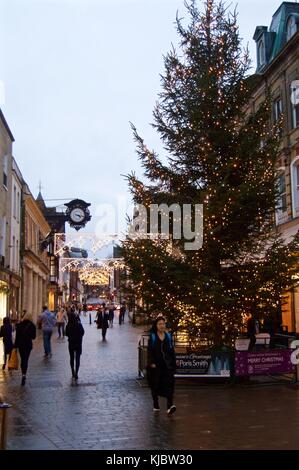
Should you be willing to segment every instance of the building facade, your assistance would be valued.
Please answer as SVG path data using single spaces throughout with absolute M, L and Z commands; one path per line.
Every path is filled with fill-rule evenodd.
M 24 221 L 23 232 L 22 263 L 22 308 L 26 310 L 32 314 L 35 322 L 40 313 L 43 305 L 48 305 L 49 301 L 50 283 L 50 257 L 48 256 L 46 239 L 48 239 L 51 229 L 42 212 L 38 204 L 32 195 L 26 184 L 23 189 Z
M 257 68 L 255 78 L 255 84 L 250 104 L 251 110 L 256 110 L 265 98 L 267 89 L 271 90 L 273 100 L 272 107 L 272 118 L 273 122 L 283 118 L 284 122 L 282 132 L 280 155 L 277 165 L 280 194 L 280 200 L 276 210 L 276 224 L 284 239 L 289 242 L 299 230 L 299 53 L 299 4 L 294 2 L 283 2 L 280 7 L 275 13 L 270 28 L 263 26 L 257 26 L 254 36 L 257 48 Z M 285 301 L 282 306 L 282 323 L 291 331 L 299 332 L 299 289 L 295 289 L 285 295 Z
M 21 230 L 22 212 L 21 207 L 22 197 L 23 177 L 14 158 L 12 158 L 12 168 L 11 191 L 10 232 L 10 269 L 11 273 L 10 278 L 9 311 L 12 317 L 16 317 L 20 313 L 21 299 L 21 264 L 20 260 L 21 238 Z
M 11 195 L 12 173 L 12 150 L 14 139 L 3 114 L 0 109 L 0 321 L 9 313 L 10 273 L 10 238 L 11 220 L 10 216 L 11 210 Z

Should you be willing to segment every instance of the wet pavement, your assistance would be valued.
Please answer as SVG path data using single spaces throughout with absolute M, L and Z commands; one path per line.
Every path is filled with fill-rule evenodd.
M 141 449 L 151 450 L 216 449 L 299 449 L 299 387 L 292 385 L 245 386 L 189 384 L 177 384 L 175 401 L 178 408 L 177 414 L 171 417 L 166 415 L 165 404 L 161 402 L 161 413 L 153 415 L 149 388 L 140 386 L 137 380 L 137 342 L 143 329 L 127 324 L 120 326 L 116 323 L 113 329 L 109 329 L 106 343 L 102 342 L 100 334 L 94 324 L 89 325 L 87 319 L 83 319 L 85 333 L 78 385 L 72 385 L 67 346 L 67 340 L 58 340 L 56 333 L 53 337 L 53 358 L 44 360 L 40 331 L 31 356 L 26 387 L 20 387 L 21 371 L 10 373 L 0 371 L 0 396 L 14 407 L 9 411 L 7 449 L 31 450 L 86 449 L 126 450 Z

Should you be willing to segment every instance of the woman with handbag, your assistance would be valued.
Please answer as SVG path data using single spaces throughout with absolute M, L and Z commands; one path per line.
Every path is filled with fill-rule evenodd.
M 28 366 L 29 357 L 34 344 L 32 342 L 36 337 L 36 327 L 32 320 L 32 314 L 26 313 L 21 322 L 16 325 L 16 333 L 15 346 L 18 350 L 21 358 L 21 362 L 22 380 L 21 385 L 24 386 L 26 382 L 26 377 Z
M 0 335 L 3 339 L 4 351 L 4 363 L 2 367 L 3 370 L 5 370 L 7 362 L 7 357 L 10 357 L 11 353 L 13 349 L 12 331 L 12 326 L 9 317 L 5 317 L 3 320 L 3 324 L 1 327 L 0 331 Z
M 166 332 L 166 320 L 162 317 L 158 317 L 155 321 L 151 330 L 148 346 L 148 361 L 147 374 L 153 400 L 153 407 L 155 412 L 160 412 L 159 400 L 159 396 L 167 398 L 167 412 L 170 416 L 176 411 L 176 407 L 173 403 L 174 387 L 174 377 L 176 366 L 175 352 L 171 335 Z

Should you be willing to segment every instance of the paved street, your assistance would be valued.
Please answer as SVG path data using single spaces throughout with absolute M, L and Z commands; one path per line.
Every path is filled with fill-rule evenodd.
M 101 343 L 99 331 L 93 325 L 86 324 L 79 384 L 72 387 L 68 360 L 67 341 L 57 340 L 56 333 L 53 339 L 53 358 L 44 360 L 41 337 L 35 342 L 28 373 L 28 383 L 24 389 L 20 387 L 20 372 L 6 373 L 0 372 L 0 393 L 4 400 L 13 404 L 9 420 L 8 449 L 191 449 L 299 449 L 299 387 L 283 385 L 255 387 L 212 385 L 178 385 L 176 394 L 177 414 L 169 418 L 164 411 L 158 416 L 153 416 L 149 390 L 137 384 L 137 342 L 142 329 L 133 327 L 127 323 L 121 327 L 117 324 L 109 330 L 107 343 Z

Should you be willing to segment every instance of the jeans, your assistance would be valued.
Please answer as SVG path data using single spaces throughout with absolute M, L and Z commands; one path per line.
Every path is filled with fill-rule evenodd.
M 58 323 L 58 333 L 60 339 L 61 336 L 61 332 L 62 334 L 62 336 L 65 337 L 65 324 L 63 323 Z
M 80 366 L 80 360 L 81 352 L 73 349 L 69 348 L 70 360 L 70 364 L 72 372 L 73 377 L 77 377 Z
M 159 408 L 159 397 L 156 393 L 152 391 L 152 395 L 154 406 L 154 408 Z M 167 399 L 167 408 L 169 409 L 173 404 L 173 395 L 170 395 L 166 397 Z
M 28 367 L 28 363 L 30 354 L 31 353 L 31 349 L 27 349 L 19 348 L 19 352 L 21 360 L 21 370 L 23 375 L 26 375 Z
M 43 331 L 43 336 L 44 346 L 45 354 L 47 355 L 51 354 L 51 341 L 52 331 Z

